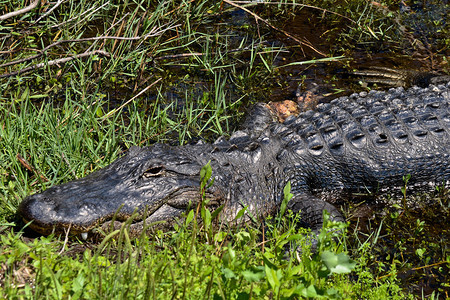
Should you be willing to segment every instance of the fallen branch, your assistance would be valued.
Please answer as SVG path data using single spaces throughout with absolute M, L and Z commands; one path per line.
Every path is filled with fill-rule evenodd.
M 40 63 L 20 70 L 13 72 L 1 75 L 0 74 L 0 78 L 14 76 L 27 72 L 40 68 L 48 66 L 50 66 L 58 64 L 62 64 L 72 60 L 89 56 L 99 54 L 110 58 L 110 54 L 108 52 L 101 50 L 94 50 L 96 51 L 84 52 L 84 53 L 60 59 L 52 60 L 45 63 Z
M 26 13 L 27 12 L 32 10 L 38 6 L 40 2 L 40 0 L 36 0 L 28 6 L 25 7 L 19 10 L 8 13 L 1 16 L 0 17 L 0 21 L 2 21 L 15 16 Z
M 96 40 L 111 39 L 132 40 L 138 40 L 134 37 L 130 38 L 120 37 L 108 36 L 104 36 L 102 37 L 94 37 L 78 39 L 68 40 L 62 40 L 51 44 L 45 47 L 44 49 L 40 50 L 40 53 L 33 56 L 28 57 L 3 64 L 0 65 L 0 68 L 6 67 L 12 65 L 25 62 L 31 60 L 35 59 L 41 56 L 48 50 L 53 47 L 54 47 L 63 43 L 80 42 Z
M 77 39 L 65 40 L 58 41 L 47 46 L 43 49 L 37 54 L 32 56 L 17 60 L 6 63 L 0 65 L 0 69 L 1 68 L 21 63 L 35 59 L 41 56 L 48 50 L 53 47 L 57 46 L 63 43 L 82 42 L 88 41 L 107 40 L 107 39 L 120 40 L 134 41 L 142 39 L 144 40 L 150 37 L 158 35 L 170 29 L 176 28 L 181 25 L 175 25 L 160 31 L 155 31 L 153 30 L 147 34 L 143 36 L 129 37 L 107 36 L 103 36 L 86 38 Z M 88 53 L 88 51 L 84 53 Z M 2 77 L 0 74 L 0 78 Z
M 265 5 L 284 5 L 297 6 L 323 11 L 321 12 L 336 15 L 349 21 L 353 23 L 357 24 L 357 22 L 350 18 L 341 14 L 320 7 L 309 5 L 299 3 L 295 3 L 275 2 L 266 2 L 246 1 L 234 1 L 234 3 L 240 4 Z
M 40 177 L 42 181 L 46 182 L 50 181 L 48 179 L 32 166 L 28 163 L 28 161 L 19 154 L 17 154 L 16 157 L 19 161 L 26 169 Z
M 38 18 L 35 22 L 35 24 L 39 22 L 39 21 L 47 16 L 60 5 L 68 0 L 58 0 L 58 2 L 50 9 L 44 14 Z
M 230 0 L 223 0 L 223 2 L 227 3 L 240 9 L 241 9 L 250 14 L 257 20 L 262 22 L 271 28 L 282 33 L 288 37 L 292 39 L 298 43 L 307 47 L 314 51 L 322 56 L 326 57 L 327 55 L 317 49 L 308 41 L 304 39 L 300 39 L 296 37 L 281 29 L 274 26 L 267 21 L 257 15 L 251 11 L 244 7 L 239 5 L 234 2 Z

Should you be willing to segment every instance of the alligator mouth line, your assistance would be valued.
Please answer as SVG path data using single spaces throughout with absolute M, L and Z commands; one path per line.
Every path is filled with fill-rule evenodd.
M 24 215 L 22 218 L 29 228 L 39 233 L 46 235 L 54 233 L 64 233 L 72 236 L 81 235 L 82 239 L 86 239 L 89 232 L 93 232 L 97 228 L 101 228 L 102 231 L 107 232 L 121 227 L 127 224 L 130 226 L 130 230 L 137 234 L 143 231 L 145 227 L 150 227 L 154 224 L 167 223 L 181 216 L 186 210 L 194 208 L 199 204 L 202 198 L 200 192 L 196 189 L 183 187 L 174 191 L 165 197 L 141 208 L 136 208 L 133 213 L 121 212 L 123 204 L 114 212 L 98 219 L 90 224 L 61 223 L 47 224 L 27 219 Z M 206 205 L 213 206 L 217 204 L 214 193 L 206 192 L 205 197 L 212 200 Z
M 137 236 L 148 229 L 156 227 L 159 228 L 171 228 L 184 213 L 191 209 L 195 209 L 201 203 L 202 199 L 200 192 L 196 189 L 179 189 L 163 199 L 162 204 L 156 207 L 149 212 L 148 207 L 143 214 L 133 214 L 114 219 L 114 217 L 99 223 L 89 231 L 95 228 L 101 227 L 104 232 L 109 232 L 120 229 L 123 226 L 128 226 L 130 236 Z M 206 206 L 209 207 L 216 207 L 219 203 L 217 196 L 213 192 L 206 192 L 204 197 L 209 200 Z M 87 232 L 81 232 L 82 238 L 87 239 Z

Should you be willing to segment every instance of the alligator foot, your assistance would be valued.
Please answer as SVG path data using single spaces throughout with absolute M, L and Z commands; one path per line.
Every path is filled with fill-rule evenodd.
M 365 70 L 358 70 L 353 72 L 354 75 L 362 76 L 362 80 L 367 83 L 374 83 L 394 87 L 405 87 L 418 86 L 424 88 L 432 84 L 436 85 L 446 83 L 450 80 L 450 76 L 440 75 L 436 73 L 413 70 L 402 70 L 375 66 Z
M 288 208 L 295 213 L 301 213 L 301 221 L 314 232 L 317 233 L 322 229 L 323 225 L 323 211 L 326 210 L 330 215 L 330 220 L 338 222 L 345 222 L 344 218 L 337 208 L 333 205 L 314 196 L 306 194 L 301 194 L 293 197 L 288 204 Z

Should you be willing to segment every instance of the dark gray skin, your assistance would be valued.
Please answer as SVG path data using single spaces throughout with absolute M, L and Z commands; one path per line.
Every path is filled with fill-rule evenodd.
M 107 228 L 115 213 L 118 221 L 125 221 L 136 211 L 132 230 L 141 231 L 145 215 L 147 224 L 158 221 L 171 221 L 181 216 L 189 205 L 195 206 L 199 199 L 200 169 L 210 160 L 215 181 L 206 193 L 212 207 L 224 205 L 220 219 L 232 223 L 238 211 L 245 207 L 253 217 L 263 218 L 278 211 L 283 195 L 283 189 L 290 180 L 294 196 L 288 207 L 295 212 L 301 211 L 303 220 L 315 230 L 321 227 L 323 209 L 327 210 L 335 221 L 344 221 L 337 208 L 322 199 L 339 199 L 343 194 L 392 192 L 404 185 L 403 176 L 410 174 L 409 189 L 432 191 L 432 185 L 449 185 L 450 175 L 450 84 L 424 88 L 414 87 L 406 91 L 402 88 L 392 89 L 388 92 L 373 92 L 340 98 L 296 117 L 290 117 L 282 124 L 273 121 L 272 115 L 264 105 L 257 105 L 244 124 L 243 129 L 237 132 L 228 140 L 221 138 L 213 144 L 203 144 L 174 147 L 159 144 L 144 148 L 133 147 L 123 156 L 108 166 L 84 178 L 49 188 L 44 192 L 27 197 L 20 205 L 18 211 L 25 221 L 33 221 L 29 227 L 44 234 L 70 229 L 72 234 L 88 232 L 99 226 Z M 242 220 L 250 220 L 248 216 Z

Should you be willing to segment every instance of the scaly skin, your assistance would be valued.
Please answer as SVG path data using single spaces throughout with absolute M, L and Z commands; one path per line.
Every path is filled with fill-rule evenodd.
M 18 212 L 26 222 L 32 221 L 31 228 L 44 234 L 69 228 L 73 234 L 88 232 L 99 225 L 106 228 L 117 211 L 117 221 L 125 221 L 136 211 L 132 230 L 142 231 L 144 215 L 147 223 L 164 220 L 171 222 L 199 200 L 200 169 L 210 160 L 215 181 L 207 193 L 212 208 L 224 205 L 220 219 L 232 223 L 238 211 L 245 206 L 253 217 L 263 218 L 276 212 L 282 199 L 284 185 L 290 180 L 294 196 L 289 205 L 294 212 L 302 211 L 302 218 L 315 230 L 321 227 L 323 209 L 328 210 L 334 220 L 344 220 L 336 207 L 321 199 L 337 199 L 343 194 L 391 191 L 403 185 L 403 175 L 411 174 L 409 188 L 430 189 L 430 185 L 448 184 L 450 177 L 450 83 L 423 89 L 415 87 L 406 91 L 401 88 L 340 98 L 296 117 L 291 116 L 282 124 L 275 122 L 265 106 L 257 105 L 244 124 L 243 129 L 237 132 L 228 140 L 221 138 L 213 144 L 203 144 L 174 147 L 158 144 L 144 148 L 133 147 L 125 155 L 106 167 L 84 178 L 49 188 L 44 192 L 27 197 L 20 205 Z

